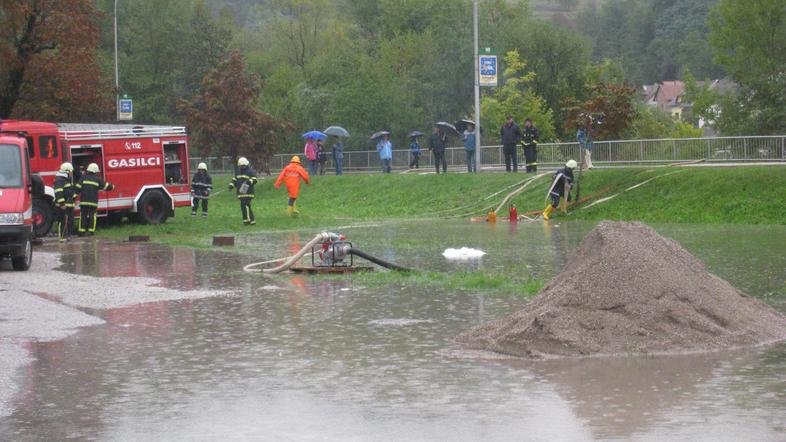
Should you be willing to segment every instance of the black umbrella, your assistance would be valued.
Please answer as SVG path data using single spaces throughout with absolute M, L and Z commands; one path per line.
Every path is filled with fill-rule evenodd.
M 456 121 L 454 125 L 456 130 L 459 132 L 463 132 L 466 131 L 468 126 L 470 125 L 475 126 L 475 122 L 471 120 L 467 119 L 462 119 L 457 121 Z
M 369 138 L 372 140 L 374 140 L 381 137 L 385 135 L 390 135 L 390 132 L 388 131 L 379 131 L 375 133 Z
M 410 138 L 415 137 L 419 137 L 424 136 L 424 133 L 419 131 L 413 131 L 408 135 Z
M 438 122 L 434 124 L 436 125 L 435 126 L 441 127 L 449 130 L 454 135 L 459 135 L 459 133 L 455 126 L 449 123 L 445 122 Z

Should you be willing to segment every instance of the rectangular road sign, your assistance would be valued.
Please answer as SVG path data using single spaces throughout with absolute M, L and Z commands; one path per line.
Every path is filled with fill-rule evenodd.
M 132 99 L 120 99 L 118 102 L 118 120 L 133 120 L 133 104 Z
M 479 86 L 498 86 L 498 70 L 497 55 L 479 55 Z

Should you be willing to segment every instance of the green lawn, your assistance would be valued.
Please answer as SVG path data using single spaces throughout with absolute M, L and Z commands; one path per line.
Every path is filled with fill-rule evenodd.
M 484 214 L 528 176 L 524 174 L 483 173 L 479 174 L 449 174 L 445 175 L 383 174 L 315 177 L 311 186 L 302 186 L 298 205 L 302 215 L 293 218 L 286 214 L 287 195 L 285 189 L 273 189 L 273 178 L 264 178 L 258 185 L 254 204 L 257 226 L 242 226 L 239 204 L 233 193 L 225 190 L 229 178 L 215 177 L 215 193 L 210 202 L 210 216 L 206 219 L 192 219 L 189 208 L 178 208 L 175 216 L 162 225 L 146 226 L 129 223 L 100 227 L 99 235 L 122 238 L 132 234 L 150 235 L 152 241 L 197 247 L 204 243 L 204 238 L 217 234 L 255 231 L 318 228 L 368 221 L 413 218 L 467 218 Z M 637 168 L 588 171 L 582 176 L 582 196 L 594 196 L 584 206 L 599 198 L 621 193 L 613 199 L 585 210 L 572 208 L 569 218 L 589 220 L 639 220 L 647 222 L 693 223 L 786 224 L 786 167 L 768 167 L 712 168 Z M 545 192 L 550 184 L 550 177 L 543 177 L 513 199 L 520 213 L 543 209 Z M 655 179 L 631 191 L 623 190 L 651 178 Z

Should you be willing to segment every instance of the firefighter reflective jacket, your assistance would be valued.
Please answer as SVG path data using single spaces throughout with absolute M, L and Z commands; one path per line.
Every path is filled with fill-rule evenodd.
M 76 186 L 77 190 L 80 194 L 80 206 L 98 206 L 98 195 L 99 191 L 106 191 L 113 190 L 114 186 L 108 182 L 104 182 L 99 176 L 89 172 L 88 172 L 82 176 Z
M 234 176 L 229 186 L 229 190 L 236 189 L 238 198 L 254 198 L 254 185 L 257 183 L 256 172 L 251 166 L 244 166 L 239 169 L 238 175 Z
M 56 205 L 62 205 L 66 207 L 74 207 L 74 201 L 76 192 L 76 188 L 73 183 L 71 176 L 69 174 L 61 172 L 57 172 L 56 177 L 54 182 L 55 202 Z
M 208 173 L 203 170 L 199 170 L 193 177 L 191 185 L 193 194 L 195 198 L 202 199 L 208 199 L 210 194 L 212 191 L 212 179 Z

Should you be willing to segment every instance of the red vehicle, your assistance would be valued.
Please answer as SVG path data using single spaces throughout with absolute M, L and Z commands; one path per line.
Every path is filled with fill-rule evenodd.
M 14 270 L 29 270 L 32 260 L 33 218 L 32 204 L 34 185 L 33 177 L 31 173 L 27 143 L 24 137 L 0 132 L 0 257 L 10 257 Z
M 0 132 L 12 132 L 23 133 L 29 147 L 30 169 L 42 177 L 45 185 L 45 195 L 34 199 L 33 206 L 34 232 L 36 236 L 45 236 L 51 228 L 54 220 L 54 196 L 53 181 L 61 163 L 67 160 L 73 164 L 75 181 L 90 163 L 98 164 L 103 179 L 115 185 L 114 190 L 100 193 L 97 216 L 107 216 L 118 219 L 125 216 L 146 224 L 160 224 L 174 214 L 174 208 L 191 204 L 189 179 L 188 138 L 184 127 L 110 124 L 62 124 L 27 121 L 5 120 L 0 122 Z

